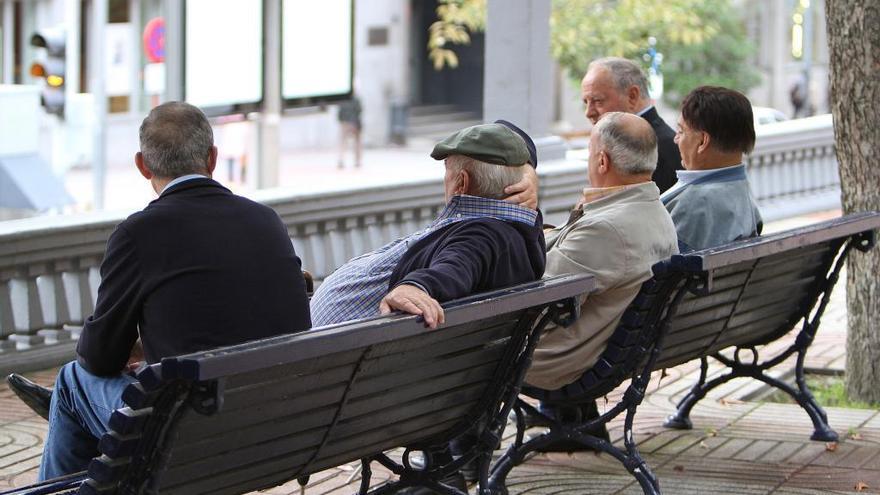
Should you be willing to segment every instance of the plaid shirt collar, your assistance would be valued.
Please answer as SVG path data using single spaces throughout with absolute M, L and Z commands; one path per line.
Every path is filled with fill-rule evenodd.
M 470 218 L 480 218 L 489 217 L 504 221 L 519 222 L 531 226 L 535 224 L 537 217 L 537 211 L 515 204 L 504 201 L 468 195 L 457 195 L 452 197 L 431 227 L 431 230 L 449 222 Z

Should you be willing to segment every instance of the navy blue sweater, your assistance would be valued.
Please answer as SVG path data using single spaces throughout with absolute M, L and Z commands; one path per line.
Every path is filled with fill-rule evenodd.
M 539 214 L 535 224 L 530 226 L 520 222 L 507 222 L 491 218 L 477 218 L 454 223 L 429 234 L 411 246 L 393 271 L 389 283 L 389 290 L 402 283 L 410 282 L 421 286 L 434 298 L 442 302 L 485 291 L 536 280 L 543 275 L 546 257 L 541 215 Z

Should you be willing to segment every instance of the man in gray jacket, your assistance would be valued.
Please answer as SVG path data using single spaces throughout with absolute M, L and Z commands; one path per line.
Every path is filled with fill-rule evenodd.
M 677 172 L 678 182 L 661 196 L 661 200 L 671 215 L 677 231 L 680 251 L 705 249 L 760 234 L 762 226 L 762 218 L 749 189 L 743 155 L 752 151 L 756 139 L 751 104 L 743 94 L 726 88 L 704 86 L 695 89 L 684 98 L 675 141 L 680 150 L 685 170 Z
M 548 249 L 545 276 L 573 273 L 587 273 L 596 277 L 598 290 L 586 298 L 582 305 L 580 318 L 570 327 L 548 329 L 541 338 L 526 378 L 528 385 L 550 390 L 557 389 L 575 381 L 598 360 L 624 311 L 637 294 L 642 283 L 652 276 L 651 268 L 653 264 L 678 252 L 675 228 L 669 215 L 659 200 L 659 190 L 651 179 L 657 160 L 656 136 L 648 122 L 635 115 L 621 112 L 611 112 L 604 115 L 593 129 L 591 137 L 588 175 L 591 187 L 585 189 L 567 224 L 544 233 Z

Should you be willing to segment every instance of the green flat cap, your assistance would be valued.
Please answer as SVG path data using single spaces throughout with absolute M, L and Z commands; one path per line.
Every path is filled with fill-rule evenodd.
M 430 157 L 440 161 L 451 155 L 458 154 L 488 163 L 506 166 L 518 166 L 527 163 L 530 159 L 529 151 L 523 139 L 504 125 L 492 123 L 472 126 L 461 130 L 454 133 L 435 145 Z

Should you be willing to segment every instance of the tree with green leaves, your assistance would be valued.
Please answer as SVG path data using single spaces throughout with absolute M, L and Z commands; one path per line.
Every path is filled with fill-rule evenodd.
M 619 56 L 641 61 L 647 69 L 649 62 L 642 58 L 649 46 L 649 38 L 657 39 L 656 49 L 663 54 L 664 99 L 675 106 L 694 87 L 704 84 L 719 85 L 745 91 L 759 83 L 759 75 L 747 61 L 753 49 L 746 37 L 744 27 L 734 12 L 730 0 L 554 0 L 551 21 L 551 43 L 554 57 L 573 79 L 580 81 L 590 60 L 604 56 Z M 446 66 L 455 67 L 457 62 L 452 45 L 469 43 L 469 33 L 485 28 L 486 0 L 439 0 L 438 19 L 431 27 L 429 35 L 429 56 L 438 70 Z

